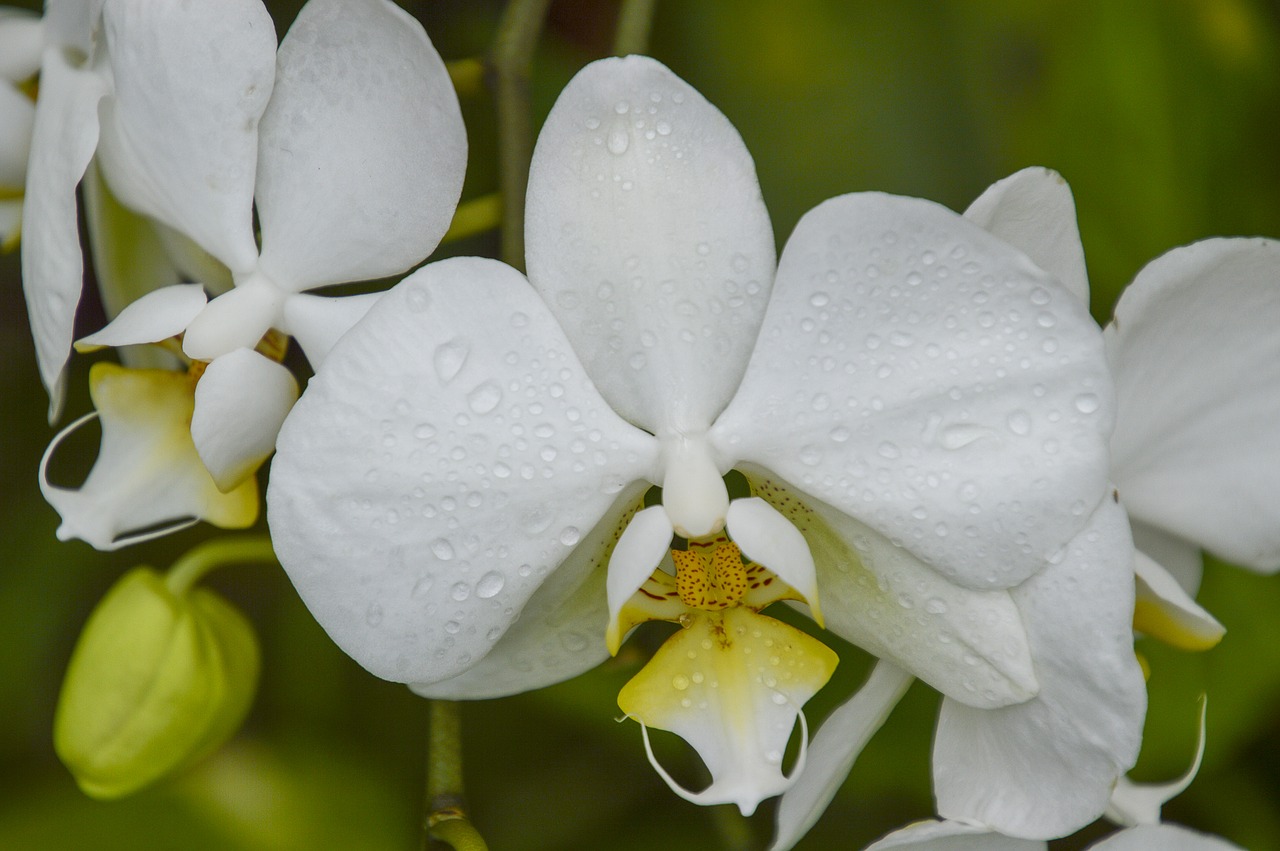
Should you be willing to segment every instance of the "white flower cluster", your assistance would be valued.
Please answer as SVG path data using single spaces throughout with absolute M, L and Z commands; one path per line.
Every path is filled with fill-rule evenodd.
M 84 267 L 77 231 L 77 186 L 82 184 L 95 267 L 112 321 L 78 348 L 158 345 L 168 355 L 94 366 L 90 387 L 104 436 L 97 466 L 79 489 L 41 485 L 64 522 L 58 534 L 112 549 L 196 518 L 229 528 L 250 525 L 259 511 L 254 471 L 275 450 L 266 505 L 276 553 L 308 607 L 335 642 L 369 671 L 432 698 L 473 699 L 513 694 L 576 676 L 603 661 L 645 620 L 670 620 L 682 626 L 618 697 L 629 718 L 682 735 L 702 756 L 713 782 L 696 794 L 667 781 L 690 801 L 737 804 L 745 814 L 781 793 L 775 849 L 790 847 L 818 817 L 865 744 L 915 678 L 943 694 L 932 759 L 938 821 L 915 826 L 875 846 L 1036 848 L 1101 816 L 1137 758 L 1147 701 L 1133 624 L 1186 647 L 1212 646 L 1223 627 L 1194 602 L 1202 548 L 1259 571 L 1280 568 L 1280 257 L 1269 239 L 1213 239 L 1169 252 L 1139 273 L 1104 330 L 1093 321 L 1072 195 L 1057 173 L 1029 168 L 995 184 L 961 215 L 924 200 L 873 193 L 842 194 L 809 211 L 778 253 L 751 157 L 731 122 L 689 85 L 653 59 L 634 56 L 591 63 L 562 92 L 539 135 L 530 170 L 525 224 L 528 276 L 490 258 L 457 258 L 425 265 L 383 294 L 329 299 L 307 290 L 401 274 L 430 255 L 448 227 L 461 189 L 467 142 L 448 73 L 419 24 L 388 0 L 310 0 L 279 46 L 260 0 L 63 0 L 43 18 L 3 16 L 0 162 L 0 236 L 15 234 L 19 208 L 24 281 L 43 378 L 58 416 Z M 837 655 L 810 635 L 761 612 L 782 599 L 881 660 L 862 689 L 826 720 L 806 749 L 804 705 L 831 677 Z M 302 396 L 281 355 L 286 338 L 296 338 L 316 372 Z M 1171 827 L 1147 825 L 1119 835 L 1104 847 L 1163 847 Z M 781 766 L 798 720 L 802 758 L 788 776 Z M 35 103 L 18 85 L 39 73 Z

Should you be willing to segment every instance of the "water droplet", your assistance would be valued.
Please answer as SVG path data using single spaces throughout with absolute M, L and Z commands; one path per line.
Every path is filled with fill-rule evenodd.
M 830 298 L 828 294 L 824 292 L 817 292 L 810 296 L 810 304 L 814 307 L 820 308 L 825 306 L 830 303 Z
M 677 675 L 672 678 L 672 686 L 677 690 L 682 691 L 687 689 L 690 683 L 689 679 L 683 675 Z
M 516 328 L 522 328 L 527 326 L 529 322 L 529 317 L 525 314 L 521 312 L 514 312 L 510 318 L 510 324 Z
M 780 692 L 775 692 L 772 696 L 772 701 L 777 705 L 784 705 L 788 702 L 786 696 Z
M 1098 410 L 1100 403 L 1098 396 L 1087 392 L 1076 397 L 1074 401 L 1075 407 L 1082 413 L 1089 414 Z
M 1030 299 L 1032 303 L 1041 306 L 1049 304 L 1051 300 L 1051 296 L 1048 291 L 1041 287 L 1037 287 L 1030 293 Z
M 1007 418 L 1007 424 L 1010 431 L 1017 435 L 1024 436 L 1030 432 L 1032 425 L 1032 421 L 1030 415 L 1024 410 L 1019 409 L 1011 412 Z
M 842 426 L 838 426 L 833 428 L 829 435 L 831 440 L 838 443 L 846 442 L 851 437 L 849 430 Z
M 436 558 L 442 561 L 447 561 L 452 559 L 455 554 L 454 549 L 450 542 L 444 538 L 437 538 L 429 545 Z
M 628 362 L 632 369 L 638 371 L 644 369 L 647 364 L 647 356 L 642 352 L 635 352 L 629 357 Z
M 561 532 L 559 538 L 562 544 L 566 546 L 573 546 L 580 540 L 581 534 L 578 528 L 571 526 L 567 526 Z
M 1056 323 L 1056 317 L 1051 312 L 1043 311 L 1037 315 L 1037 322 L 1040 327 L 1047 328 L 1053 327 Z
M 624 115 L 628 113 L 630 108 L 628 104 L 624 101 L 620 101 L 615 104 L 615 112 L 620 115 Z
M 812 445 L 807 445 L 801 448 L 799 455 L 800 460 L 805 464 L 809 466 L 816 466 L 822 461 L 822 452 L 819 447 Z
M 914 607 L 914 601 L 912 597 L 905 593 L 900 593 L 897 598 L 897 601 L 900 607 L 904 609 L 910 609 Z
M 473 412 L 479 414 L 485 414 L 494 410 L 502 400 L 502 390 L 495 382 L 489 381 L 481 384 L 474 388 L 467 396 L 468 405 Z
M 457 582 L 451 587 L 450 595 L 453 600 L 460 602 L 465 600 L 471 595 L 471 587 L 465 582 Z
M 889 339 L 890 343 L 896 347 L 905 348 L 910 347 L 914 342 L 914 338 L 912 334 L 902 331 L 895 331 L 890 334 Z
M 501 591 L 505 583 L 505 578 L 502 574 L 495 571 L 491 571 L 483 575 L 476 585 L 476 595 L 481 598 L 486 599 L 492 598 Z
M 469 343 L 461 338 L 456 338 L 437 346 L 433 358 L 433 365 L 438 376 L 442 382 L 447 383 L 453 380 L 465 364 L 470 350 Z
M 607 147 L 610 152 L 615 155 L 625 154 L 629 147 L 630 137 L 628 131 L 622 127 L 614 127 L 609 133 L 607 141 Z
M 560 640 L 561 644 L 567 651 L 576 653 L 585 650 L 588 645 L 588 639 L 580 633 L 571 631 L 560 634 Z
M 377 603 L 373 603 L 367 608 L 365 622 L 372 627 L 376 627 L 380 625 L 383 620 L 384 614 L 383 608 Z
M 948 612 L 948 606 L 942 599 L 934 597 L 928 600 L 925 604 L 924 608 L 927 613 L 938 615 Z
M 900 455 L 900 451 L 896 444 L 887 441 L 880 444 L 877 451 L 880 456 L 889 459 L 897 459 Z
M 434 577 L 427 573 L 417 580 L 411 591 L 411 596 L 415 598 L 421 598 L 428 594 L 434 582 Z
M 554 512 L 546 506 L 536 506 L 525 512 L 520 519 L 520 526 L 527 534 L 534 535 L 545 531 L 551 524 L 554 518 Z
M 982 426 L 971 424 L 956 424 L 947 427 L 942 431 L 941 442 L 945 449 L 957 450 L 973 443 L 989 434 L 990 430 Z
M 586 128 L 590 130 L 594 130 L 599 128 L 601 123 L 599 119 L 594 117 L 586 119 L 585 124 Z

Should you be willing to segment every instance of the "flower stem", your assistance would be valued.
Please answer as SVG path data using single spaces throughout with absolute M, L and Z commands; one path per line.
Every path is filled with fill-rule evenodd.
M 529 92 L 529 81 L 533 54 L 543 26 L 550 0 L 510 0 L 501 18 L 489 60 L 495 92 L 499 149 L 499 186 L 503 203 L 501 238 L 501 259 L 520 270 L 524 270 L 524 209 L 529 167 L 533 146 L 532 111 Z
M 622 0 L 615 35 L 614 54 L 620 56 L 632 54 L 642 54 L 647 53 L 654 9 L 657 0 Z
M 459 703 L 432 699 L 429 703 L 429 719 L 423 845 L 424 849 L 428 848 L 432 839 L 447 843 L 457 851 L 487 851 L 487 845 L 466 816 L 463 786 L 461 740 L 461 711 Z
M 183 596 L 197 582 L 212 570 L 231 563 L 277 563 L 269 536 L 263 535 L 249 535 L 217 538 L 203 542 L 187 552 L 172 565 L 165 579 L 166 585 L 175 596 Z

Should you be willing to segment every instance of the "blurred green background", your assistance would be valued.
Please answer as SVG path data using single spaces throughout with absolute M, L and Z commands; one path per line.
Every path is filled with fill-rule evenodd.
M 1211 235 L 1280 235 L 1280 5 L 1260 0 L 976 0 L 969 2 L 798 0 L 658 0 L 651 52 L 704 93 L 738 127 L 755 159 L 780 246 L 804 211 L 834 194 L 871 189 L 927 197 L 961 210 L 990 183 L 1028 164 L 1050 166 L 1065 175 L 1075 193 L 1093 289 L 1093 312 L 1104 321 L 1121 287 L 1146 262 L 1170 248 Z M 0 849 L 401 849 L 417 847 L 427 706 L 402 687 L 375 680 L 336 650 L 302 607 L 281 570 L 229 568 L 209 581 L 253 619 L 265 650 L 261 694 L 243 732 L 223 752 L 176 780 L 120 803 L 98 803 L 82 796 L 51 750 L 50 731 L 59 683 L 78 630 L 97 599 L 124 570 L 141 562 L 163 567 L 211 531 L 205 527 L 111 555 L 54 539 L 57 518 L 36 489 L 37 460 L 51 436 L 22 303 L 17 255 L 0 256 L 0 402 L 9 413 L 0 434 L 0 570 Z M 619 658 L 577 681 L 532 694 L 465 707 L 465 749 L 473 816 L 494 849 L 716 849 L 743 829 L 732 812 L 698 808 L 673 797 L 646 763 L 636 725 L 614 723 L 616 692 L 644 660 L 636 639 Z M 1218 833 L 1257 851 L 1280 846 L 1280 581 L 1213 564 L 1200 598 L 1229 628 L 1220 647 L 1198 656 L 1142 644 L 1153 670 L 1148 741 L 1136 776 L 1159 780 L 1181 773 L 1194 751 L 1197 694 L 1210 694 L 1208 752 L 1198 782 L 1165 809 L 1166 818 Z M 834 805 L 801 849 L 857 848 L 903 822 L 929 815 L 928 757 L 937 697 L 918 684 L 865 752 Z M 584 64 L 609 52 L 617 6 L 605 0 L 555 2 L 534 68 L 535 111 L 540 120 L 567 79 Z M 406 2 L 448 60 L 481 54 L 489 45 L 502 4 L 475 0 Z M 494 190 L 493 102 L 483 94 L 464 101 L 471 145 L 468 198 Z M 833 640 L 845 660 L 832 686 L 809 705 L 811 724 L 860 681 L 867 660 Z M 68 417 L 88 411 L 85 357 L 71 371 Z M 675 772 L 697 783 L 693 758 L 674 747 L 662 751 Z M 480 236 L 440 252 L 495 254 L 495 240 Z M 770 833 L 771 804 L 745 826 L 760 845 Z M 282 34 L 299 2 L 270 3 Z M 85 333 L 101 324 L 100 308 L 87 304 L 79 317 Z M 1084 847 L 1080 837 L 1053 847 Z

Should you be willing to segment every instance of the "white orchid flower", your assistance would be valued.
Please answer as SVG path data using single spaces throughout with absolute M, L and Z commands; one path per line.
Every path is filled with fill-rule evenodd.
M 179 4 L 146 0 L 107 0 L 103 25 L 116 88 L 108 112 L 118 120 L 111 130 L 104 122 L 99 154 L 107 175 L 128 174 L 133 180 L 110 184 L 123 203 L 188 236 L 231 271 L 236 287 L 208 304 L 199 286 L 161 287 L 136 300 L 105 328 L 80 342 L 85 348 L 153 343 L 184 333 L 184 353 L 193 361 L 209 361 L 196 386 L 190 432 L 200 459 L 224 493 L 239 487 L 271 450 L 281 421 L 297 395 L 296 382 L 283 366 L 252 351 L 272 326 L 297 335 L 314 363 L 377 296 L 326 298 L 302 294 L 305 289 L 401 272 L 431 251 L 446 230 L 461 188 L 466 144 L 457 101 L 443 64 L 418 22 L 386 0 L 312 0 L 299 15 L 277 53 L 270 19 L 258 0 L 237 0 L 237 12 L 220 3 Z M 131 528 L 132 508 L 128 502 L 64 500 L 64 505 L 114 510 L 114 517 L 64 517 L 63 530 Z M 262 253 L 255 244 L 252 214 L 255 197 L 261 229 Z M 155 68 L 173 69 L 158 78 Z
M 934 745 L 934 783 L 940 814 L 953 820 L 986 825 L 1005 834 L 1035 838 L 1062 836 L 1090 822 L 1104 812 L 1113 783 L 1136 759 L 1145 707 L 1143 680 L 1132 651 L 1133 552 L 1124 511 L 1109 498 L 1092 513 L 1083 531 L 1044 570 L 1008 591 L 1026 628 L 1039 693 L 1019 705 L 987 710 L 975 709 L 946 691 Z M 1022 250 L 1083 303 L 1089 287 L 1070 189 L 1056 172 L 1029 168 L 994 184 L 971 205 L 964 217 Z M 789 848 L 815 823 L 840 786 L 867 740 L 879 728 L 910 682 L 910 676 L 882 661 L 865 686 L 825 721 L 815 738 L 812 759 L 780 804 L 773 851 Z M 1077 410 L 1094 408 L 1096 397 L 1077 397 L 1072 401 Z
M 681 539 L 705 543 L 722 534 L 797 593 L 830 628 L 980 714 L 1023 704 L 1044 689 L 1035 661 L 1038 645 L 1092 603 L 1093 571 L 1106 571 L 1114 547 L 1129 564 L 1127 528 L 1109 499 L 1106 476 L 1112 398 L 1098 330 L 1077 299 L 1010 245 L 935 203 L 871 193 L 836 198 L 811 211 L 796 228 L 775 272 L 772 232 L 748 152 L 729 122 L 694 90 L 652 59 L 632 57 L 592 63 L 564 90 L 540 134 L 531 169 L 526 222 L 529 280 L 492 261 L 462 258 L 426 266 L 392 290 L 335 346 L 282 428 L 267 498 L 276 551 L 310 610 L 339 645 L 370 671 L 432 697 L 483 698 L 531 689 L 577 675 L 605 659 L 625 608 Z M 727 767 L 768 764 L 780 721 L 791 724 L 803 699 L 772 685 L 789 715 L 755 715 L 758 682 L 783 678 L 749 664 L 747 642 L 728 641 L 741 691 L 705 705 L 688 694 L 695 672 L 707 678 L 725 656 L 698 660 L 650 699 L 711 767 L 718 798 L 740 804 L 778 792 L 776 769 L 724 786 Z M 1041 627 L 1024 614 L 1018 587 L 1043 573 L 1043 605 L 1067 604 Z M 1142 680 L 1127 644 L 1128 662 L 1102 659 L 1096 677 L 1125 695 Z M 1131 581 L 1103 606 L 1098 630 L 1129 632 Z M 1122 764 L 1136 748 L 1141 705 L 1105 747 Z M 723 476 L 742 472 L 752 495 L 731 499 Z M 1068 581 L 1049 562 L 1073 566 Z
M 43 21 L 36 15 L 20 9 L 0 8 L 0 251 L 12 250 L 16 246 L 20 231 L 22 204 L 36 106 L 23 86 L 39 72 L 44 35 Z
M 1049 847 L 1044 841 L 1008 837 L 982 826 L 952 821 L 921 821 L 897 830 L 867 847 L 865 851 L 976 851 L 1045 851 Z M 1160 824 L 1136 827 L 1117 832 L 1089 846 L 1089 851 L 1244 851 L 1240 847 L 1220 837 L 1204 834 L 1178 825 Z

